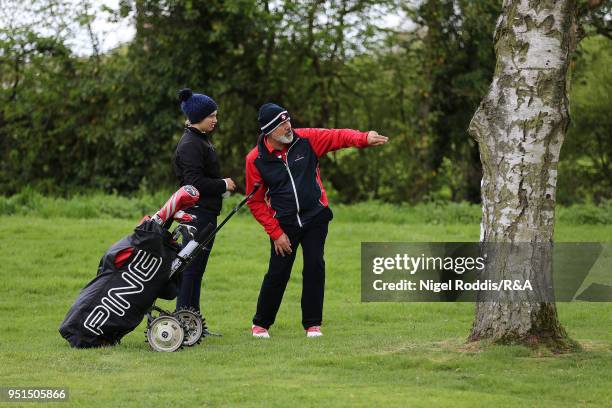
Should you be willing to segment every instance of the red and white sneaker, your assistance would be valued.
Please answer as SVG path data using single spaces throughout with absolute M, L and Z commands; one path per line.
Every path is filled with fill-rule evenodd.
M 252 329 L 252 333 L 253 337 L 260 338 L 270 338 L 270 336 L 268 330 L 262 327 L 253 324 Z
M 309 337 L 318 337 L 323 336 L 320 326 L 312 326 L 306 329 L 306 336 Z

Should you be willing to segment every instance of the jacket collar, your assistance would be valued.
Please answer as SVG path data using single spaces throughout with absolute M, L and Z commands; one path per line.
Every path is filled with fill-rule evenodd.
M 265 135 L 261 132 L 258 139 L 258 148 L 259 154 L 263 160 L 268 161 L 279 161 L 278 157 L 274 153 L 274 151 L 265 139 Z M 287 146 L 287 150 L 294 146 L 297 142 L 301 139 L 298 134 L 294 130 L 294 139 L 291 144 Z
M 207 133 L 203 132 L 192 126 L 185 126 L 184 128 L 186 132 L 190 132 L 190 133 L 195 135 L 208 141 L 210 141 L 210 137 Z

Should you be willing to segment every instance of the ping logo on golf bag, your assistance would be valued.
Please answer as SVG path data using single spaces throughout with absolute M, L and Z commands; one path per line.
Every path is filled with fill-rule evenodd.
M 144 289 L 144 282 L 150 281 L 155 275 L 159 269 L 162 263 L 162 258 L 153 256 L 143 250 L 139 250 L 136 256 L 128 266 L 128 271 L 121 274 L 122 278 L 129 286 L 118 287 L 110 289 L 102 299 L 101 304 L 95 307 L 86 318 L 84 323 L 84 327 L 96 335 L 100 335 L 104 333 L 101 328 L 106 322 L 110 316 L 111 312 L 118 316 L 125 316 L 125 311 L 132 307 L 130 303 L 125 297 L 129 295 L 141 293 Z

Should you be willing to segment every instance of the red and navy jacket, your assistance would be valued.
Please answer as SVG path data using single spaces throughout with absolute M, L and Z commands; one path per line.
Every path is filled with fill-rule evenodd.
M 320 178 L 319 165 L 319 158 L 329 152 L 348 147 L 367 147 L 367 133 L 348 129 L 327 129 L 303 128 L 294 130 L 294 141 L 281 151 L 274 150 L 268 143 L 265 136 L 260 136 L 257 144 L 246 157 L 246 191 L 251 191 L 256 183 L 262 184 L 257 192 L 247 203 L 253 215 L 273 240 L 278 239 L 283 233 L 280 223 L 301 226 L 306 224 L 323 209 L 328 206 L 328 200 Z

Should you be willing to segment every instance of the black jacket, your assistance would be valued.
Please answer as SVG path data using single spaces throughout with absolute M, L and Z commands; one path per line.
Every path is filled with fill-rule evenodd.
M 294 140 L 287 149 L 286 162 L 269 152 L 263 141 L 263 137 L 261 134 L 257 144 L 258 154 L 254 162 L 268 188 L 268 193 L 270 200 L 270 205 L 275 212 L 275 216 L 281 223 L 302 226 L 307 223 L 327 206 L 321 201 L 322 189 L 318 175 L 318 168 L 319 160 L 309 141 L 301 137 L 294 131 Z
M 186 127 L 184 132 L 177 146 L 173 161 L 174 170 L 181 186 L 186 185 L 193 185 L 198 189 L 200 196 L 197 206 L 201 209 L 207 210 L 219 215 L 222 207 L 222 195 L 226 190 L 226 186 L 225 182 L 220 175 L 220 168 L 214 146 L 212 144 L 208 135 L 192 127 Z

